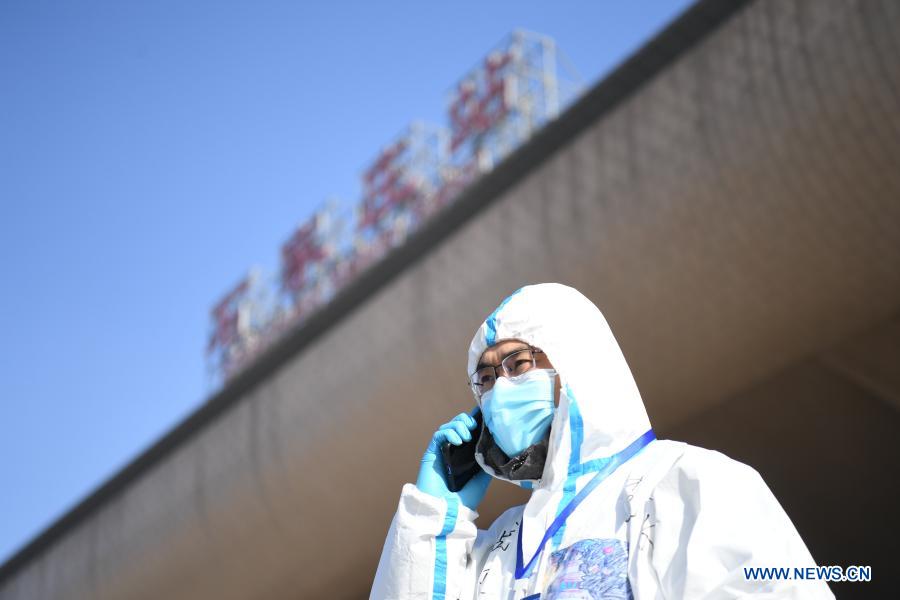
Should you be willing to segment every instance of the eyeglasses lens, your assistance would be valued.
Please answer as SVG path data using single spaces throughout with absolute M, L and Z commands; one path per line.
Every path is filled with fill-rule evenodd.
M 501 364 L 503 374 L 508 377 L 514 377 L 523 374 L 532 368 L 535 364 L 534 356 L 530 348 L 525 348 L 504 358 Z M 479 398 L 493 387 L 496 379 L 497 370 L 491 366 L 486 366 L 476 372 L 472 377 L 472 386 Z
M 527 348 L 505 358 L 502 364 L 504 372 L 508 377 L 514 377 L 522 374 L 531 369 L 534 365 L 534 359 L 532 351 Z
M 495 380 L 495 371 L 493 367 L 484 367 L 476 372 L 472 377 L 473 390 L 474 388 L 479 396 L 492 388 Z

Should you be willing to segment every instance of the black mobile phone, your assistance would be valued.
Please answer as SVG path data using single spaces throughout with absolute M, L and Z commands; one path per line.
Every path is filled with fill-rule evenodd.
M 482 428 L 482 416 L 479 408 L 473 416 L 477 424 L 476 428 L 472 431 L 472 439 L 458 446 L 446 441 L 441 448 L 448 488 L 452 492 L 458 492 L 481 468 L 475 459 L 475 451 Z

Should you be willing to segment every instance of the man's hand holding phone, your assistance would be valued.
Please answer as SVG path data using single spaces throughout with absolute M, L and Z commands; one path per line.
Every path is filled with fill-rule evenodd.
M 479 468 L 476 474 L 469 479 L 458 492 L 451 492 L 447 477 L 448 471 L 441 448 L 448 442 L 451 446 L 458 447 L 475 442 L 473 433 L 481 424 L 474 419 L 480 409 L 476 407 L 471 414 L 461 413 L 447 423 L 440 426 L 433 436 L 422 458 L 420 469 L 415 486 L 422 491 L 437 497 L 458 497 L 459 501 L 472 510 L 476 510 L 483 498 L 491 481 L 491 476 Z

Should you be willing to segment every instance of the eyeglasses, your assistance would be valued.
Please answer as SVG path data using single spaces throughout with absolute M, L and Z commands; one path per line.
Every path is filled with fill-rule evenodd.
M 482 395 L 491 389 L 499 376 L 498 369 L 502 369 L 502 376 L 513 377 L 523 374 L 536 366 L 535 354 L 543 354 L 542 350 L 530 346 L 515 350 L 501 359 L 500 366 L 484 365 L 470 375 L 470 385 L 476 397 L 480 402 Z

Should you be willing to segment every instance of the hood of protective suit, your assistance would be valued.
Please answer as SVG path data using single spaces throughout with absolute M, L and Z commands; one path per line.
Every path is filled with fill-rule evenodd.
M 549 440 L 528 454 L 528 460 L 544 463 L 543 469 L 537 468 L 534 479 L 512 479 L 490 465 L 497 463 L 484 457 L 489 452 L 494 455 L 492 438 L 483 434 L 475 458 L 491 476 L 527 487 L 552 488 L 562 487 L 567 477 L 591 470 L 591 465 L 605 460 L 620 452 L 650 429 L 650 423 L 636 384 L 619 346 L 600 310 L 589 299 L 573 288 L 553 282 L 522 287 L 505 299 L 479 327 L 469 347 L 467 373 L 473 372 L 483 352 L 501 340 L 518 339 L 543 350 L 561 378 L 559 402 L 551 423 Z

